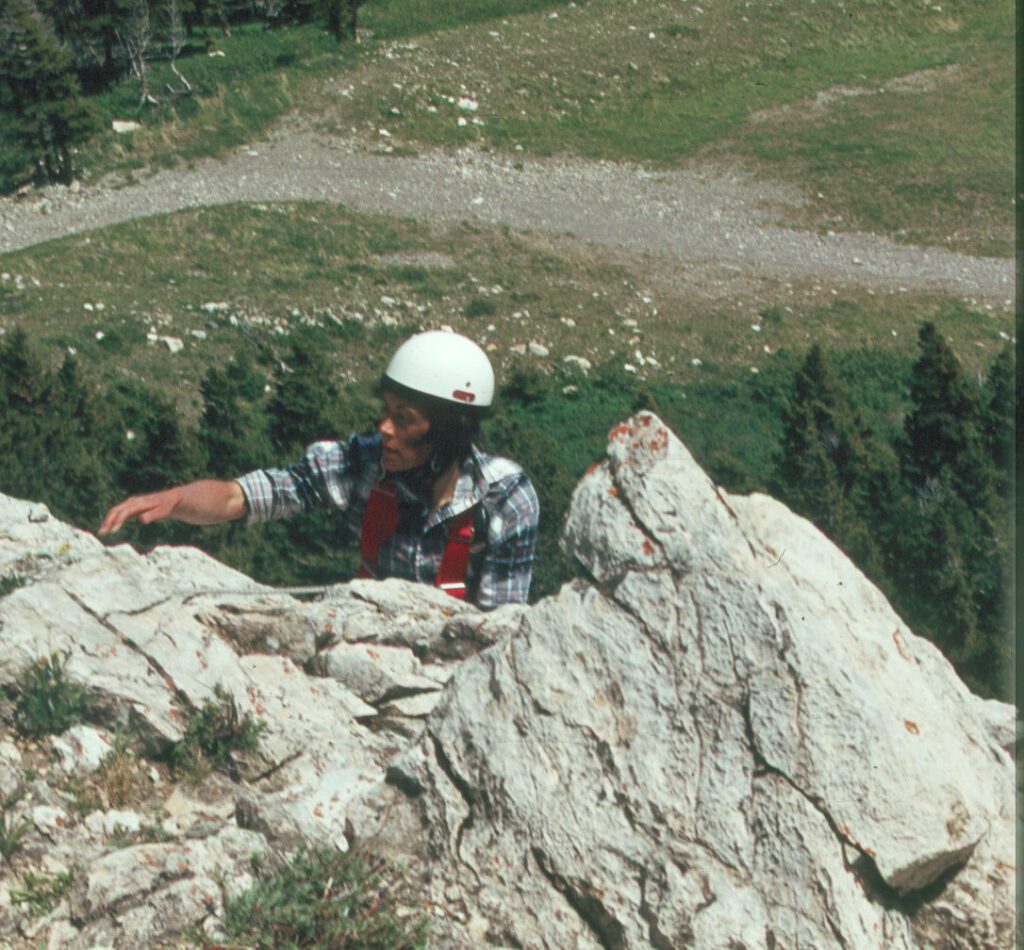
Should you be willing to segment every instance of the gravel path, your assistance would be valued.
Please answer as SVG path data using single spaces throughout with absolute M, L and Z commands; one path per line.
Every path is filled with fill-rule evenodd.
M 942 290 L 1004 306 L 1012 305 L 1015 294 L 1013 260 L 971 257 L 936 249 L 902 245 L 872 234 L 816 234 L 777 226 L 778 209 L 804 200 L 796 191 L 716 171 L 654 173 L 621 164 L 529 159 L 519 161 L 477 153 L 428 153 L 412 158 L 374 153 L 354 142 L 299 130 L 281 130 L 264 142 L 238 150 L 224 159 L 161 172 L 125 187 L 108 181 L 76 191 L 57 187 L 26 199 L 0 199 L 0 253 L 130 219 L 193 207 L 243 201 L 318 200 L 337 202 L 359 210 L 443 221 L 470 220 L 581 241 L 614 254 L 643 255 L 667 275 L 676 269 L 712 266 L 755 278 L 816 279 L 897 290 Z

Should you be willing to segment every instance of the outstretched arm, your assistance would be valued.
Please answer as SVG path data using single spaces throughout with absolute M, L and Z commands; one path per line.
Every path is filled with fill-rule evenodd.
M 169 518 L 195 525 L 211 525 L 239 519 L 245 516 L 247 509 L 245 496 L 237 482 L 231 481 L 202 480 L 151 494 L 133 496 L 118 504 L 108 512 L 98 530 L 99 535 L 117 532 L 126 521 L 135 520 L 147 524 Z

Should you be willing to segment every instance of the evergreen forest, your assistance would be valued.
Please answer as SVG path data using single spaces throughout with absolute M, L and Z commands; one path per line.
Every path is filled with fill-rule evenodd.
M 266 30 L 315 23 L 339 43 L 356 39 L 359 0 L 3 0 L 0 11 L 0 194 L 29 183 L 70 183 L 82 169 L 75 153 L 98 133 L 103 125 L 98 98 L 128 80 L 139 111 L 154 107 L 187 108 L 195 95 L 209 93 L 185 63 L 197 56 L 217 55 L 217 41 L 237 30 L 259 25 Z
M 550 594 L 575 570 L 558 549 L 560 528 L 575 482 L 604 449 L 608 429 L 641 407 L 654 410 L 680 435 L 712 477 L 730 491 L 768 491 L 819 526 L 881 588 L 914 631 L 935 641 L 971 687 L 985 695 L 1010 698 L 1014 432 L 1014 353 L 1008 344 L 981 378 L 970 378 L 933 323 L 920 326 L 915 360 L 866 351 L 831 354 L 821 345 L 750 380 L 686 386 L 626 380 L 610 366 L 586 374 L 546 373 L 524 364 L 506 375 L 496 414 L 486 423 L 484 446 L 521 461 L 536 483 L 544 512 L 532 598 Z M 233 358 L 209 369 L 201 383 L 202 407 L 198 423 L 190 426 L 162 393 L 136 380 L 88 385 L 74 356 L 48 367 L 21 329 L 0 337 L 0 445 L 9 462 L 0 473 L 0 492 L 44 502 L 61 518 L 92 530 L 110 505 L 130 494 L 151 491 L 198 477 L 227 477 L 296 460 L 308 442 L 373 427 L 378 407 L 364 386 L 334 384 L 317 330 L 293 333 L 280 353 L 240 349 Z M 339 542 L 340 518 L 327 513 L 248 529 L 241 524 L 202 529 L 172 523 L 127 526 L 121 537 L 144 551 L 159 543 L 192 543 L 267 584 L 300 585 L 338 582 L 355 574 L 354 538 Z M 753 424 L 761 452 L 747 451 L 733 433 Z

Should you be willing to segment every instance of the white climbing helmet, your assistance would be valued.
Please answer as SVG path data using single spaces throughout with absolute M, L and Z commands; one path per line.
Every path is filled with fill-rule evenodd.
M 495 384 L 493 369 L 487 356 L 475 342 L 457 333 L 446 331 L 427 331 L 411 337 L 396 350 L 385 371 L 384 378 L 410 390 L 468 407 L 485 408 L 492 405 Z

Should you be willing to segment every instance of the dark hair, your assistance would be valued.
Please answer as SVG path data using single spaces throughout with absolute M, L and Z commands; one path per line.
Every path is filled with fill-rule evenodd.
M 430 427 L 426 437 L 434 449 L 433 467 L 440 471 L 453 462 L 461 464 L 470 454 L 472 444 L 478 437 L 481 423 L 488 413 L 488 408 L 464 406 L 416 391 L 383 375 L 378 387 L 379 392 L 391 392 L 406 399 L 428 420 Z

